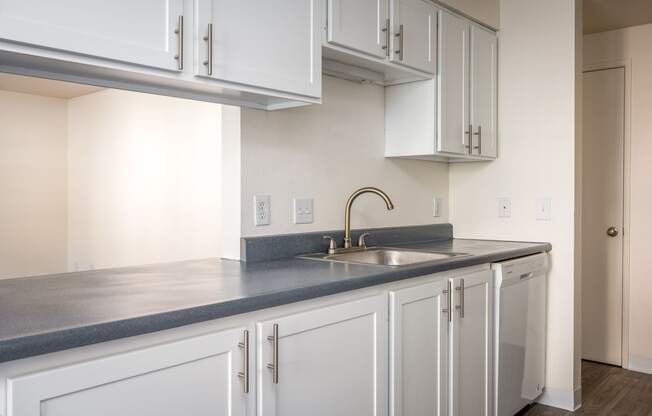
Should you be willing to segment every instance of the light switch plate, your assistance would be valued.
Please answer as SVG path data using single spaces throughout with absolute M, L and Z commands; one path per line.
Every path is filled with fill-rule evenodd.
M 508 198 L 499 198 L 498 203 L 499 204 L 498 209 L 498 217 L 501 218 L 507 218 L 511 217 L 511 200 Z
M 442 198 L 438 197 L 434 197 L 433 200 L 433 214 L 432 212 L 433 217 L 439 217 L 441 216 L 442 206 Z
M 294 220 L 294 224 L 306 224 L 313 223 L 314 202 L 313 198 L 294 198 L 293 204 Z
M 271 221 L 270 195 L 254 195 L 254 212 L 255 216 L 254 220 L 256 226 L 261 226 L 270 225 Z
M 536 202 L 536 219 L 545 221 L 547 220 L 551 220 L 551 198 L 538 198 Z

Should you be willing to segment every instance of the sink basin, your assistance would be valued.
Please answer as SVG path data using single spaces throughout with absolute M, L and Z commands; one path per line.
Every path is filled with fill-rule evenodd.
M 436 252 L 379 247 L 364 250 L 333 254 L 317 254 L 301 256 L 305 258 L 351 263 L 390 266 L 404 266 L 433 261 L 449 259 L 455 257 L 467 255 L 466 253 Z

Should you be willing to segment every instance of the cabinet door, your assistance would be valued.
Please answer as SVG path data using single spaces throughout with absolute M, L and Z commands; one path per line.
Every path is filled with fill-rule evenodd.
M 390 416 L 415 416 L 419 415 L 438 416 L 445 416 L 447 412 L 448 341 L 449 321 L 447 293 L 449 284 L 448 280 L 398 290 L 390 294 Z
M 198 416 L 243 416 L 254 412 L 248 412 L 248 395 L 243 392 L 244 385 L 237 373 L 243 371 L 244 357 L 237 344 L 243 341 L 245 328 L 241 328 L 99 359 L 8 379 L 8 416 L 59 416 L 82 415 L 107 416 L 177 416 L 183 414 L 190 414 Z
M 433 74 L 436 72 L 437 30 L 437 10 L 432 3 L 421 0 L 392 0 L 392 21 L 394 33 L 390 58 L 393 62 Z
M 314 416 L 353 415 L 386 416 L 387 395 L 387 298 L 383 295 L 373 297 L 289 316 L 258 324 L 258 409 L 261 416 L 309 415 Z
M 492 350 L 492 312 L 491 271 L 487 270 L 463 276 L 453 279 L 455 310 L 453 320 L 450 352 L 451 358 L 451 416 L 489 416 L 491 407 L 492 393 L 492 368 L 491 364 Z
M 0 0 L 0 39 L 28 44 L 80 54 L 154 67 L 173 70 L 179 70 L 179 62 L 175 57 L 179 52 L 179 35 L 174 33 L 179 23 L 179 17 L 183 12 L 183 0 L 140 0 L 136 2 L 128 0 L 78 0 L 54 1 L 32 0 Z
M 385 57 L 389 55 L 388 45 L 387 41 L 391 34 L 385 31 L 389 29 L 388 0 L 328 0 L 328 27 L 327 36 L 328 42 L 364 53 L 379 57 Z
M 469 81 L 469 24 L 464 20 L 441 10 L 439 16 L 439 49 L 440 73 L 438 89 L 439 95 L 438 151 L 456 154 L 468 154 L 469 138 L 469 93 L 468 89 Z
M 471 31 L 471 119 L 470 123 L 473 127 L 472 148 L 474 154 L 485 156 L 496 157 L 497 149 L 497 39 L 495 34 L 473 25 Z
M 321 97 L 321 50 L 317 28 L 318 22 L 316 0 L 285 0 L 267 1 L 245 0 L 195 0 L 196 16 L 195 36 L 197 53 L 196 74 L 220 80 L 313 97 Z

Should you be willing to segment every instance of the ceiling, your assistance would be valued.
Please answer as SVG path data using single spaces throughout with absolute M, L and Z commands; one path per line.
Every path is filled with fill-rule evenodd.
M 584 34 L 588 34 L 650 23 L 652 23 L 652 0 L 584 0 L 583 4 Z
M 99 91 L 103 89 L 99 87 L 81 84 L 24 76 L 10 74 L 0 73 L 0 90 L 24 93 L 66 99 L 77 97 Z

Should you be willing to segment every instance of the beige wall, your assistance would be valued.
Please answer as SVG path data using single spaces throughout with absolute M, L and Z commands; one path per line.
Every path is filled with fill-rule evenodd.
M 384 92 L 382 87 L 351 82 L 324 76 L 323 85 L 323 104 L 273 112 L 242 109 L 242 235 L 254 235 L 303 232 L 314 230 L 342 229 L 345 202 L 351 192 L 362 186 L 377 186 L 386 191 L 394 201 L 395 211 L 387 211 L 382 201 L 374 195 L 362 195 L 352 211 L 352 227 L 371 227 L 426 224 L 437 222 L 447 222 L 448 168 L 446 164 L 384 158 Z M 314 223 L 305 225 L 293 225 L 292 202 L 293 197 L 314 197 Z M 271 195 L 271 226 L 254 227 L 253 200 L 254 194 Z M 445 199 L 442 217 L 432 217 L 432 200 L 435 195 Z
M 574 244 L 575 104 L 575 3 L 567 0 L 502 0 L 499 58 L 499 118 L 500 139 L 499 158 L 492 163 L 453 164 L 450 169 L 450 211 L 456 237 L 548 241 L 552 243 L 552 266 L 548 282 L 548 307 L 547 386 L 541 401 L 570 409 L 575 406 L 575 331 L 579 330 L 574 321 Z M 552 221 L 536 221 L 536 199 L 545 197 L 552 200 Z M 498 200 L 502 197 L 511 198 L 511 218 L 498 218 Z
M 100 268 L 220 256 L 220 157 L 221 107 L 215 104 L 115 90 L 109 90 L 71 99 L 69 105 L 69 194 L 69 266 L 71 270 Z
M 67 176 L 66 165 L 67 139 L 66 100 L 19 93 L 0 91 L 0 192 L 2 196 L 0 206 L 0 278 L 4 278 L 66 271 L 67 232 Z
M 652 314 L 652 264 L 649 252 L 652 242 L 652 221 L 649 216 L 652 211 L 652 195 L 650 191 L 650 180 L 652 161 L 652 131 L 649 120 L 652 113 L 652 50 L 649 45 L 652 38 L 652 24 L 584 36 L 584 62 L 586 67 L 621 65 L 628 62 L 631 76 L 629 97 L 631 108 L 629 119 L 631 124 L 630 137 L 630 226 L 625 232 L 625 236 L 629 235 L 630 255 L 629 270 L 630 274 L 629 349 L 629 368 L 636 370 L 652 373 L 652 326 L 649 321 Z
M 500 27 L 500 0 L 436 0 L 438 2 L 458 10 L 496 29 Z

